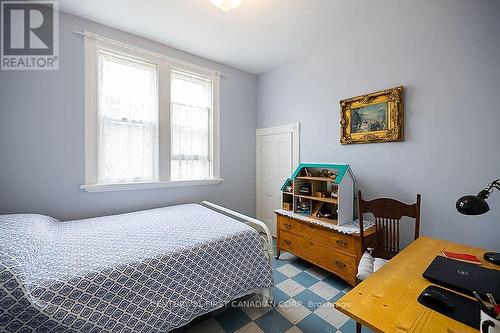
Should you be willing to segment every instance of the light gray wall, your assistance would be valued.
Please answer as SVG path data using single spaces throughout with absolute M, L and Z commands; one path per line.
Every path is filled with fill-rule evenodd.
M 260 76 L 258 82 L 258 128 L 296 122 L 301 122 L 301 160 L 313 162 L 342 161 L 351 164 L 359 186 L 367 198 L 386 196 L 413 203 L 417 192 L 423 194 L 421 234 L 500 250 L 500 192 L 493 193 L 489 201 L 492 211 L 483 216 L 471 217 L 459 215 L 455 210 L 455 199 L 466 193 L 476 193 L 491 180 L 500 176 L 500 106 L 498 102 L 500 87 L 500 1 L 477 0 L 382 0 L 372 1 L 344 0 L 334 2 L 331 24 L 324 36 L 316 36 L 319 46 L 304 57 Z M 405 142 L 393 143 L 341 146 L 339 142 L 339 100 L 399 85 L 405 85 Z
M 39 213 L 48 214 L 60 219 L 71 219 L 164 206 L 177 203 L 198 202 L 202 200 L 209 200 L 251 215 L 255 215 L 255 139 L 256 117 L 256 79 L 254 75 L 206 60 L 157 43 L 63 13 L 60 18 L 60 71 L 0 71 L 0 213 Z M 72 32 L 87 30 L 180 59 L 222 71 L 228 77 L 221 80 L 221 172 L 224 182 L 220 185 L 196 187 L 98 193 L 87 193 L 79 189 L 84 180 L 84 61 L 83 38 Z

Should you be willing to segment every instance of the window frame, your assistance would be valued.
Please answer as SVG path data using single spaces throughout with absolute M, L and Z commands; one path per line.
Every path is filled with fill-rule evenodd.
M 212 70 L 178 60 L 150 51 L 88 33 L 84 36 L 85 64 L 85 150 L 84 155 L 85 169 L 84 184 L 79 187 L 88 192 L 94 192 L 188 186 L 220 184 L 223 180 L 220 175 L 220 73 Z M 98 65 L 100 50 L 113 54 L 154 64 L 157 66 L 158 112 L 159 116 L 158 123 L 158 171 L 159 177 L 158 181 L 146 182 L 98 183 L 97 165 L 98 161 L 97 147 L 98 143 L 98 80 L 99 70 Z M 171 156 L 171 100 L 170 95 L 171 73 L 174 70 L 212 79 L 212 102 L 209 131 L 210 173 L 209 179 L 189 180 L 170 180 Z

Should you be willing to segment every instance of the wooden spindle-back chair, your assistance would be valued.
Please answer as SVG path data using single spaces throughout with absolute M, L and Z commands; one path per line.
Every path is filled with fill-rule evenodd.
M 415 230 L 414 237 L 416 240 L 419 236 L 420 220 L 420 209 L 421 195 L 417 193 L 417 200 L 415 204 L 408 205 L 396 200 L 388 198 L 382 198 L 366 201 L 362 197 L 360 190 L 358 193 L 360 230 L 361 250 L 363 254 L 366 249 L 366 247 L 363 229 L 363 213 L 373 213 L 376 230 L 376 241 L 373 256 L 386 259 L 390 259 L 399 253 L 400 247 L 400 223 L 403 216 L 407 216 L 415 219 Z
M 363 213 L 373 213 L 376 230 L 375 236 L 376 238 L 376 247 L 372 255 L 379 258 L 390 259 L 399 253 L 400 239 L 400 223 L 403 216 L 407 216 L 415 219 L 415 231 L 414 236 L 415 240 L 419 237 L 420 219 L 420 209 L 421 195 L 417 193 L 417 200 L 415 204 L 408 205 L 393 199 L 387 198 L 382 198 L 366 201 L 362 199 L 361 190 L 358 193 L 360 233 L 361 253 L 364 253 L 367 247 L 365 243 L 363 220 Z M 361 324 L 356 321 L 356 333 L 361 333 Z

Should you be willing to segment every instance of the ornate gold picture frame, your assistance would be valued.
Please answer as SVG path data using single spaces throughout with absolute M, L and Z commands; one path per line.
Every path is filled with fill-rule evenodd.
M 340 122 L 341 132 L 340 138 L 341 144 L 368 143 L 382 142 L 403 141 L 403 86 L 401 86 L 347 99 L 340 101 L 341 111 L 341 118 Z

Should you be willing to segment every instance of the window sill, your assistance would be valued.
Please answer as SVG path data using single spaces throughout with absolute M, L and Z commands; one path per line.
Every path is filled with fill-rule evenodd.
M 105 192 L 114 191 L 133 190 L 152 189 L 161 188 L 180 187 L 195 186 L 214 185 L 222 183 L 223 179 L 219 178 L 214 179 L 196 180 L 163 181 L 154 182 L 132 183 L 103 184 L 93 184 L 81 185 L 80 188 L 87 192 Z

